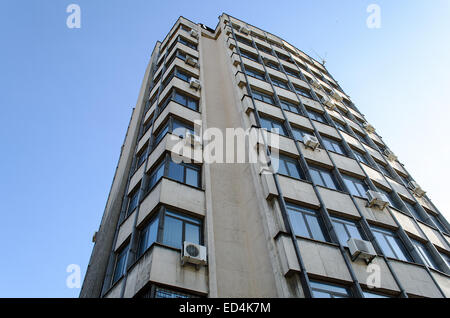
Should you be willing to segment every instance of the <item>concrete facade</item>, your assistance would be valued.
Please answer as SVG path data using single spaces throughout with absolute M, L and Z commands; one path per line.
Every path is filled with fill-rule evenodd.
M 399 160 L 388 156 L 387 146 L 378 134 L 367 127 L 367 121 L 323 65 L 277 36 L 223 13 L 215 30 L 180 17 L 163 41 L 155 45 L 131 119 L 81 292 L 79 297 L 326 297 L 334 297 L 333 287 L 345 288 L 348 297 L 449 297 L 450 291 L 450 226 L 427 196 L 416 196 L 411 186 L 412 177 Z M 205 163 L 202 159 L 202 145 L 186 145 L 176 151 L 182 158 L 192 160 L 190 165 L 178 165 L 169 159 L 176 146 L 187 137 L 174 131 L 180 125 L 198 135 L 209 128 L 218 129 L 264 127 L 266 121 L 282 124 L 286 132 L 280 132 L 278 145 L 261 138 L 257 142 L 267 153 L 276 150 L 298 170 L 298 175 L 289 172 L 261 173 L 261 165 L 252 163 Z M 181 245 L 189 237 L 207 249 L 207 264 L 197 266 L 181 263 Z M 347 238 L 359 238 L 373 244 L 377 255 L 369 265 L 362 260 L 353 258 L 347 246 Z M 390 205 L 383 209 L 369 206 L 366 190 L 380 191 L 388 194 Z M 304 134 L 315 135 L 321 145 L 315 151 L 304 143 Z M 196 90 L 189 83 L 190 77 L 200 80 L 201 88 Z M 197 60 L 195 66 L 188 64 L 188 58 Z

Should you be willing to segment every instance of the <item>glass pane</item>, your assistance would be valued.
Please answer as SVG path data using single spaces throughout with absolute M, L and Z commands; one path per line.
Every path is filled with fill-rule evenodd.
M 150 177 L 149 184 L 149 189 L 153 188 L 156 183 L 163 177 L 164 173 L 164 162 L 162 162 L 151 175 Z
M 186 184 L 196 187 L 199 187 L 199 171 L 196 169 L 186 168 Z
M 169 162 L 169 168 L 168 177 L 178 181 L 181 182 L 185 181 L 184 180 L 184 166 L 179 164 L 174 163 L 171 159 Z
M 305 223 L 304 220 L 303 216 L 301 213 L 290 210 L 288 210 L 288 215 L 295 235 L 306 237 L 310 236 Z
M 363 294 L 365 297 L 366 298 L 390 298 L 387 296 L 382 295 L 369 292 L 363 292 Z
M 344 246 L 347 246 L 347 242 L 349 238 L 348 234 L 347 233 L 343 224 L 339 222 L 333 221 L 333 224 L 337 235 L 340 243 Z
M 362 240 L 361 234 L 360 233 L 356 225 L 346 224 L 346 228 L 350 234 L 351 237 L 354 238 Z
M 313 290 L 312 292 L 312 296 L 315 298 L 332 298 L 330 294 L 320 291 Z
M 407 257 L 405 255 L 401 246 L 402 243 L 396 238 L 391 236 L 386 236 L 386 238 L 389 242 L 394 250 L 395 254 L 396 254 L 398 259 L 406 261 L 408 261 Z
M 325 182 L 325 186 L 331 189 L 333 189 L 337 190 L 337 187 L 335 183 L 333 178 L 332 177 L 330 172 L 328 172 L 322 171 L 322 178 L 323 178 Z
M 305 215 L 306 218 L 310 229 L 312 233 L 312 238 L 316 240 L 325 241 L 326 241 L 321 228 L 319 224 L 318 218 L 315 216 L 309 215 Z
M 189 98 L 188 101 L 188 106 L 187 104 L 188 108 L 189 108 L 196 111 L 198 110 L 198 102 L 195 100 L 191 98 Z
M 164 223 L 163 240 L 163 244 L 176 248 L 182 248 L 182 230 L 183 222 L 180 220 L 178 220 L 168 216 L 165 216 Z
M 196 244 L 200 244 L 200 230 L 199 226 L 190 224 L 189 223 L 185 223 L 185 241 Z
M 183 104 L 181 105 L 186 105 L 187 100 L 186 96 L 184 96 L 180 94 L 177 92 L 176 91 L 174 100 L 178 103 Z
M 321 185 L 324 186 L 322 179 L 319 172 L 318 171 L 314 169 L 310 169 L 311 179 L 312 177 L 313 183 L 314 181 L 317 185 Z
M 353 182 L 353 181 L 350 180 L 344 177 L 344 182 L 346 185 L 349 191 L 352 195 L 358 196 L 360 195 L 358 190 Z
M 294 129 L 292 129 L 293 134 L 295 139 L 299 141 L 303 141 L 303 134 L 300 130 Z
M 300 175 L 298 165 L 294 162 L 290 161 L 286 161 L 286 163 L 288 171 L 289 176 L 294 177 L 292 178 L 300 179 Z
M 396 258 L 396 257 L 391 248 L 387 242 L 384 235 L 378 232 L 374 231 L 373 230 L 374 235 L 377 240 L 384 255 L 388 257 Z

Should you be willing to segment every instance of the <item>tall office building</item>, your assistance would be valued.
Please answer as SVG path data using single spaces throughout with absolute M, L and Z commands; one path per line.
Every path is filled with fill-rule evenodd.
M 100 227 L 94 238 L 95 243 L 80 297 L 423 297 L 450 297 L 450 226 L 425 193 L 323 65 L 279 37 L 223 13 L 215 30 L 180 17 L 164 40 L 156 44 L 146 71 L 139 97 L 131 118 Z M 207 146 L 201 132 L 239 128 L 246 130 L 257 127 L 268 131 L 257 143 L 265 155 L 280 153 L 267 168 L 258 163 L 213 163 L 205 161 L 202 152 Z M 185 161 L 175 160 L 171 153 L 180 151 Z M 273 171 L 275 161 L 279 168 Z

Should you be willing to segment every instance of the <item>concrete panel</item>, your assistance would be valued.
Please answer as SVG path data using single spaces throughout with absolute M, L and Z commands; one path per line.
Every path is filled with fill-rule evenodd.
M 434 283 L 432 279 L 425 269 L 421 266 L 414 264 L 401 262 L 396 260 L 392 260 L 391 263 L 394 270 L 400 282 L 407 293 L 415 295 L 420 296 L 435 298 L 442 298 L 442 296 Z
M 303 104 L 321 112 L 323 111 L 321 104 L 316 101 L 309 98 L 307 98 L 303 96 L 299 95 L 299 97 Z
M 375 183 L 383 186 L 390 189 L 390 185 L 387 183 L 383 177 L 383 175 L 372 168 L 362 163 L 361 165 L 371 180 Z
M 295 144 L 294 140 L 274 133 L 267 132 L 266 139 L 268 146 L 280 150 L 280 152 L 297 156 L 298 154 Z M 263 145 L 263 140 L 261 134 L 259 136 L 258 142 Z
M 200 113 L 192 110 L 173 101 L 171 101 L 164 109 L 162 113 L 161 112 L 154 124 L 155 126 L 154 131 L 158 130 L 160 126 L 169 115 L 174 115 L 178 117 L 188 121 L 194 124 L 195 120 L 201 122 L 201 117 Z
M 147 252 L 132 268 L 128 276 L 124 297 L 128 299 L 132 297 L 149 282 L 173 287 L 204 294 L 208 293 L 208 276 L 207 267 L 201 266 L 197 271 L 195 266 L 189 265 L 182 266 L 181 261 L 180 252 L 178 251 L 163 247 L 155 244 L 152 249 Z
M 330 155 L 338 168 L 339 168 L 340 171 L 346 171 L 360 176 L 364 176 L 363 172 L 359 166 L 356 160 L 347 157 L 336 153 L 330 152 Z
M 131 234 L 133 229 L 134 221 L 136 213 L 136 209 L 120 226 L 114 250 L 117 251 Z
M 396 228 L 397 226 L 395 222 L 390 214 L 386 209 L 384 210 L 383 210 L 372 208 L 367 207 L 368 201 L 360 198 L 355 198 L 355 200 L 361 212 L 367 219 L 368 220 L 378 224 L 387 225 L 391 227 L 395 227 Z
M 296 126 L 300 126 L 300 128 L 304 128 L 311 131 L 314 129 L 307 118 L 301 115 L 290 112 L 286 112 L 286 116 L 288 120 L 288 121 Z
M 386 177 L 387 180 L 394 190 L 398 192 L 398 194 L 405 198 L 407 198 L 411 200 L 411 201 L 415 201 L 413 197 L 404 186 L 400 184 L 392 179 L 388 177 Z
M 393 209 L 390 209 L 390 210 L 405 231 L 415 236 L 420 237 L 424 239 L 426 239 L 421 233 L 421 231 L 412 218 L 404 214 Z
M 380 280 L 379 282 L 380 284 L 379 289 L 387 290 L 395 292 L 399 292 L 400 290 L 395 281 L 386 263 L 382 257 L 376 257 L 369 266 L 368 266 L 364 260 L 357 260 L 351 263 L 360 284 L 367 286 L 373 286 L 374 282 L 373 279 L 373 275 L 374 265 L 379 267 Z
M 365 152 L 365 150 L 361 145 L 359 141 L 355 138 L 344 132 L 341 132 L 341 133 L 343 137 L 347 142 L 349 144 L 363 152 Z
M 298 142 L 299 145 L 302 152 L 302 153 L 306 159 L 329 167 L 332 167 L 332 163 L 330 159 L 325 150 L 321 149 L 312 150 L 311 148 L 306 148 L 302 142 Z
M 320 205 L 312 186 L 310 183 L 298 180 L 280 175 L 279 177 L 279 181 L 284 197 L 295 201 L 304 203 L 318 207 Z
M 377 151 L 371 147 L 367 146 L 368 145 L 363 144 L 364 149 L 367 150 L 369 154 L 373 157 L 377 159 L 381 162 L 382 162 L 386 163 L 387 161 L 385 157 L 383 156 Z
M 287 90 L 286 89 L 275 86 L 274 89 L 278 96 L 292 101 L 297 101 L 297 98 L 295 93 L 291 91 Z
M 314 121 L 314 124 L 319 132 L 320 133 L 324 135 L 333 137 L 339 140 L 341 139 L 336 129 L 328 125 L 321 123 L 317 121 Z
M 450 249 L 446 243 L 443 239 L 438 231 L 428 226 L 423 223 L 419 222 L 419 225 L 429 240 L 431 242 L 435 245 L 441 248 L 446 250 L 450 250 Z
M 260 90 L 262 90 L 270 94 L 273 94 L 272 88 L 270 84 L 266 82 L 250 76 L 249 75 L 248 80 L 249 84 L 253 87 L 257 88 Z
M 450 276 L 443 274 L 433 270 L 431 270 L 432 272 L 432 274 L 435 279 L 447 298 L 450 298 Z
M 311 241 L 299 238 L 297 240 L 306 269 L 309 274 L 346 281 L 351 281 L 351 277 L 346 265 L 343 257 L 339 250 L 339 248 L 325 243 Z
M 113 288 L 111 288 L 105 296 L 105 298 L 120 298 L 121 291 L 123 283 L 123 280 L 120 280 L 119 282 L 115 284 Z
M 334 211 L 339 213 L 353 216 L 359 218 L 360 216 L 358 212 L 349 195 L 338 191 L 336 191 L 321 187 L 318 187 L 320 193 L 326 207 L 330 211 Z
M 128 186 L 128 191 L 127 195 L 131 193 L 142 178 L 142 177 L 144 173 L 144 164 L 142 164 L 139 168 L 134 174 L 130 181 L 129 188 Z

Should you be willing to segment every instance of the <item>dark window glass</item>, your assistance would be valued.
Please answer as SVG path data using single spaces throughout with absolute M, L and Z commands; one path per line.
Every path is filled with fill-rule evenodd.
M 280 70 L 280 66 L 278 64 L 274 64 L 276 63 L 270 61 L 266 61 L 265 64 L 268 67 L 274 69 L 278 71 Z
M 271 132 L 277 133 L 284 136 L 287 136 L 287 133 L 283 123 L 279 121 L 275 120 L 265 117 L 261 117 L 260 120 L 261 124 L 261 128 L 265 129 Z
M 440 254 L 446 263 L 449 268 L 450 266 L 450 256 L 446 254 L 442 253 L 440 253 Z
M 127 216 L 131 214 L 137 206 L 138 204 L 139 189 L 139 185 L 131 192 L 133 193 L 129 194 L 129 201 L 126 216 L 127 214 Z
M 369 165 L 369 163 L 365 155 L 365 154 L 362 153 L 356 150 L 354 150 L 354 153 L 357 160 L 367 165 Z
M 181 138 L 185 138 L 184 137 L 188 131 L 192 134 L 194 134 L 194 130 L 192 126 L 193 125 L 190 125 L 181 121 L 174 119 L 172 125 L 172 134 L 177 136 Z
M 201 244 L 200 240 L 201 222 L 200 220 L 170 211 L 165 211 L 164 215 L 162 239 L 162 243 L 172 247 L 181 249 L 184 241 L 196 244 Z
M 268 103 L 274 105 L 274 102 L 273 97 L 267 94 L 263 93 L 262 92 L 253 90 L 252 93 L 254 98 L 257 100 Z
M 128 251 L 128 245 L 120 251 L 116 256 L 115 266 L 114 273 L 112 279 L 112 284 L 115 284 L 123 275 L 125 271 Z
M 334 121 L 335 124 L 338 129 L 342 131 L 347 132 L 347 130 L 345 126 L 345 125 L 338 121 Z
M 158 230 L 159 222 L 159 217 L 157 216 L 150 221 L 140 233 L 139 241 L 138 256 L 139 257 L 144 254 L 147 249 L 155 242 L 157 241 Z
M 139 169 L 139 168 L 144 162 L 146 158 L 147 151 L 148 145 L 147 145 L 137 154 L 136 161 L 136 165 L 135 170 Z
M 257 48 L 261 51 L 266 53 L 270 55 L 273 55 L 271 49 L 265 47 L 261 45 L 257 44 Z
M 364 291 L 363 290 L 363 294 L 365 298 L 391 298 L 390 296 L 384 295 L 377 293 L 370 292 Z
M 198 111 L 198 100 L 189 96 L 183 94 L 177 91 L 175 91 L 174 96 L 174 101 L 178 103 L 195 111 Z
M 241 55 L 244 57 L 259 63 L 258 58 L 258 56 L 252 53 L 248 52 L 244 50 L 240 50 Z
M 281 80 L 275 78 L 271 78 L 273 85 L 284 89 L 289 89 L 287 83 L 286 83 Z
M 264 73 L 261 72 L 253 69 L 246 68 L 246 74 L 248 75 L 264 81 L 265 81 L 265 77 Z
M 315 184 L 323 186 L 331 189 L 338 190 L 339 188 L 337 183 L 335 179 L 330 170 L 328 170 L 315 166 L 310 166 L 309 168 L 312 179 L 313 180 Z
M 303 141 L 303 138 L 305 134 L 309 134 L 310 133 L 306 132 L 299 128 L 292 127 L 292 132 L 295 139 L 299 141 Z
M 168 177 L 174 180 L 196 187 L 200 187 L 200 168 L 195 165 L 191 164 L 183 163 L 178 164 L 170 160 L 169 163 L 168 173 Z
M 237 35 L 236 36 L 236 40 L 249 46 L 254 47 L 252 41 L 249 40 L 241 36 Z
M 179 35 L 178 41 L 183 44 L 195 50 L 197 50 L 197 46 L 196 44 L 191 42 L 180 36 Z
M 439 270 L 439 266 L 436 263 L 433 257 L 426 246 L 422 243 L 416 240 L 412 240 L 412 242 L 415 248 L 422 260 L 425 265 L 434 269 Z
M 349 190 L 350 194 L 361 197 L 366 198 L 366 192 L 368 191 L 368 187 L 367 186 L 363 180 L 351 177 L 343 174 L 342 176 L 344 181 L 344 182 Z
M 321 113 L 308 109 L 307 108 L 307 113 L 308 113 L 311 119 L 318 121 L 322 123 L 326 123 L 325 117 Z
M 309 238 L 314 239 L 320 241 L 326 241 L 322 225 L 318 215 L 317 216 L 317 211 L 300 206 L 295 205 L 291 204 L 287 204 L 288 216 L 293 229 L 295 235 Z
M 377 191 L 379 191 L 381 193 L 385 194 L 389 202 L 390 206 L 395 208 L 399 210 L 401 210 L 401 207 L 394 198 L 393 196 L 393 192 L 388 192 L 380 188 L 378 188 Z
M 449 232 L 446 228 L 438 218 L 438 217 L 431 213 L 429 213 L 430 218 L 433 220 L 435 226 L 437 226 L 442 232 L 449 233 Z
M 294 159 L 286 156 L 281 155 L 277 157 L 279 158 L 273 157 L 272 156 L 272 160 L 273 166 L 275 170 L 278 168 L 278 173 L 284 175 L 289 176 L 293 178 L 300 179 L 304 179 L 304 177 L 302 173 L 298 162 Z
M 282 109 L 295 113 L 299 114 L 300 113 L 298 109 L 297 105 L 294 104 L 283 100 L 280 100 L 280 104 Z
M 344 246 L 347 246 L 347 243 L 350 238 L 360 239 L 361 240 L 363 239 L 360 230 L 358 226 L 354 221 L 346 220 L 339 218 L 335 217 L 331 217 L 337 235 L 340 243 Z
M 312 290 L 312 294 L 313 298 L 348 298 L 351 296 L 349 291 L 347 288 L 333 284 L 328 283 L 324 283 L 316 281 L 310 281 L 311 288 Z
M 197 297 L 188 294 L 182 293 L 176 291 L 170 290 L 163 288 L 157 287 L 155 291 L 155 298 L 195 298 Z
M 155 137 L 154 145 L 160 144 L 159 143 L 164 137 L 168 132 L 169 130 L 169 126 L 168 122 L 159 130 L 158 134 Z
M 300 73 L 296 71 L 286 67 L 284 67 L 286 73 L 291 76 L 295 77 L 299 79 L 301 78 Z
M 323 145 L 325 149 L 329 150 L 327 151 L 332 151 L 342 155 L 346 155 L 346 153 L 343 147 L 340 142 L 326 137 L 322 137 L 322 138 L 324 145 Z
M 148 188 L 148 190 L 151 190 L 159 181 L 164 175 L 165 161 L 163 161 L 157 165 L 156 168 L 152 169 L 150 173 Z
M 377 240 L 384 255 L 388 257 L 394 258 L 405 261 L 411 261 L 403 245 L 403 244 L 395 233 L 389 230 L 377 227 L 371 226 L 374 235 Z
M 381 172 L 385 175 L 389 177 L 391 177 L 391 173 L 389 171 L 387 167 L 380 163 L 378 163 L 378 166 Z
M 418 211 L 417 210 L 415 206 L 409 202 L 405 200 L 404 199 L 404 203 L 410 212 L 417 220 L 424 221 L 422 217 Z

